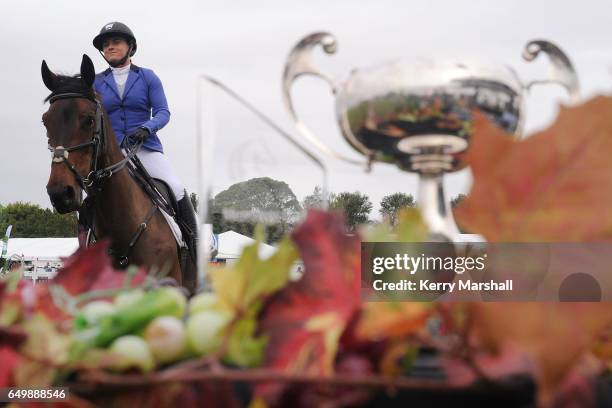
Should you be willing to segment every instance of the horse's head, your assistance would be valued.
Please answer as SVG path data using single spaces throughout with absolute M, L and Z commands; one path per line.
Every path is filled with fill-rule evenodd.
M 102 119 L 102 111 L 92 87 L 95 77 L 95 70 L 92 62 L 87 55 L 83 55 L 80 74 L 74 77 L 54 74 L 43 60 L 41 68 L 42 78 L 47 88 L 52 92 L 47 99 L 50 103 L 49 109 L 43 114 L 42 119 L 47 131 L 48 145 L 53 154 L 50 174 L 47 189 L 52 204 L 58 212 L 65 213 L 77 210 L 82 202 L 82 191 L 87 185 L 87 176 L 95 168 L 101 146 L 100 133 Z

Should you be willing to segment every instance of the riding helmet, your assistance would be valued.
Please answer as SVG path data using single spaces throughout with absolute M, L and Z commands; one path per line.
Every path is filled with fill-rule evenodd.
M 136 51 L 137 47 L 136 39 L 133 33 L 129 27 L 123 23 L 119 22 L 110 22 L 102 27 L 99 34 L 93 39 L 93 44 L 99 51 L 103 51 L 103 44 L 106 38 L 114 36 L 124 37 L 129 44 L 131 44 L 131 50 L 130 57 L 134 55 Z

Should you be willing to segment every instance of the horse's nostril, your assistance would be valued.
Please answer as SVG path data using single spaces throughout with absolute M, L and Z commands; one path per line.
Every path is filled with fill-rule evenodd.
M 77 199 L 77 193 L 74 187 L 70 186 L 54 185 L 47 187 L 47 191 L 51 200 L 51 202 L 55 209 L 62 214 L 76 210 L 79 204 L 80 204 Z
M 63 194 L 64 198 L 67 202 L 70 202 L 75 201 L 76 197 L 74 188 L 71 186 L 65 186 Z

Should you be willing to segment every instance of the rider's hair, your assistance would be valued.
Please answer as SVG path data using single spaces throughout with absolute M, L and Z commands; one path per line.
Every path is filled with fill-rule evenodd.
M 77 93 L 81 94 L 85 97 L 90 99 L 95 100 L 95 91 L 93 87 L 89 87 L 85 85 L 81 78 L 81 75 L 79 74 L 72 76 L 57 74 L 55 80 L 57 85 L 55 90 L 49 95 L 44 99 L 44 102 L 50 101 L 48 100 L 55 95 L 65 93 Z

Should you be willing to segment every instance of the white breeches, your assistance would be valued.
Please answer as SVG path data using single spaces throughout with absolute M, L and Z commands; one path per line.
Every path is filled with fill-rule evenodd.
M 160 179 L 166 182 L 172 190 L 178 202 L 185 196 L 185 189 L 167 158 L 163 153 L 142 148 L 137 154 L 138 157 L 151 177 Z

